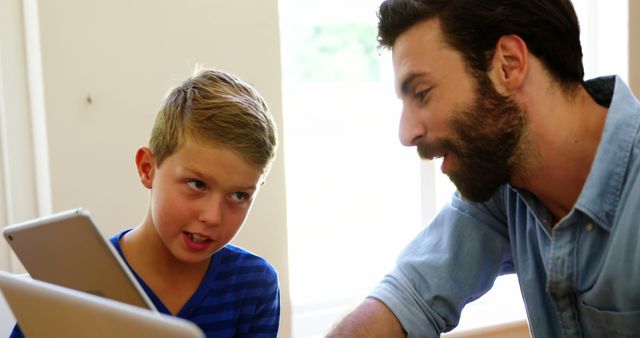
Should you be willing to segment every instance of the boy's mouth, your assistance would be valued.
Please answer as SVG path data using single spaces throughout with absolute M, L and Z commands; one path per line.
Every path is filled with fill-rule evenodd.
M 211 241 L 211 239 L 205 236 L 204 236 L 197 234 L 188 232 L 184 232 L 187 237 L 192 241 L 195 243 L 205 243 L 209 241 Z

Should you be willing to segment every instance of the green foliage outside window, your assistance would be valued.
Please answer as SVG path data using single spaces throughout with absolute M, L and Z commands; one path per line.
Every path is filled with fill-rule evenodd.
M 377 53 L 376 27 L 362 24 L 347 23 L 347 24 L 315 26 L 303 31 L 299 32 L 297 50 L 293 77 L 300 81 L 311 82 L 334 81 L 376 81 L 380 78 L 379 57 Z

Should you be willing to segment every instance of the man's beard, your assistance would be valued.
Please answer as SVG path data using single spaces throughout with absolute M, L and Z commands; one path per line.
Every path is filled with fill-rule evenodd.
M 469 106 L 454 110 L 454 116 L 451 126 L 456 135 L 454 137 L 436 141 L 431 144 L 421 143 L 417 146 L 418 152 L 422 158 L 432 158 L 434 154 L 455 154 L 458 160 L 455 168 L 451 168 L 447 174 L 451 180 L 456 186 L 462 197 L 473 202 L 484 202 L 494 195 L 500 186 L 510 181 L 515 170 L 523 166 L 524 158 L 520 144 L 526 123 L 524 111 L 508 97 L 503 96 L 498 93 L 487 75 L 483 73 L 475 76 L 477 86 L 473 103 Z

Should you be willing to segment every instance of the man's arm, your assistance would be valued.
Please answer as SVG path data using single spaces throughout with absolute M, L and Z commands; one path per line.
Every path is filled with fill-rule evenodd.
M 405 338 L 406 336 L 398 320 L 388 307 L 383 303 L 373 298 L 366 298 L 358 307 L 335 326 L 327 336 L 327 338 L 358 337 L 374 338 L 378 337 L 383 338 Z

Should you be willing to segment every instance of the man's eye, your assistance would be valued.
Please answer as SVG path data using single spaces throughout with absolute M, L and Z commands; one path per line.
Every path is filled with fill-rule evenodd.
M 247 200 L 250 197 L 249 194 L 242 192 L 235 192 L 230 195 L 230 198 L 235 201 L 243 201 Z
M 427 90 L 423 90 L 416 93 L 415 96 L 416 99 L 421 102 L 424 102 L 429 92 L 428 88 Z
M 206 186 L 204 182 L 197 180 L 193 180 L 186 183 L 192 188 L 198 190 L 203 190 Z

